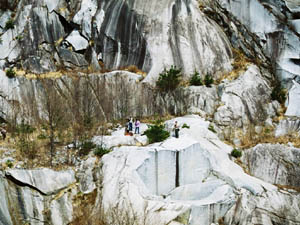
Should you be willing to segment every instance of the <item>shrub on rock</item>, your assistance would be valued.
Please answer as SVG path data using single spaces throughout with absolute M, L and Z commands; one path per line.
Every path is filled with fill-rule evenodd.
M 196 86 L 200 86 L 203 85 L 202 79 L 201 78 L 198 72 L 196 71 L 195 71 L 190 80 L 190 85 Z
M 213 77 L 209 74 L 208 73 L 205 77 L 204 82 L 207 87 L 211 87 L 211 86 L 214 82 Z
M 161 123 L 163 122 L 157 121 L 156 121 L 154 125 L 148 125 L 149 127 L 144 133 L 147 137 L 149 141 L 149 143 L 160 142 L 166 139 L 170 136 L 169 132 L 165 130 L 164 124 Z
M 84 155 L 88 155 L 91 150 L 97 146 L 92 142 L 90 141 L 84 141 L 81 145 L 79 151 L 79 155 L 84 156 Z
M 94 151 L 94 154 L 99 157 L 101 157 L 106 154 L 110 152 L 110 150 L 102 146 L 98 146 Z
M 9 19 L 6 23 L 5 26 L 5 30 L 14 29 L 14 23 L 13 19 Z
M 6 70 L 6 76 L 9 78 L 14 78 L 16 76 L 16 72 L 11 68 L 10 68 Z
M 238 158 L 242 156 L 242 152 L 241 151 L 237 149 L 233 149 L 231 152 L 231 156 L 236 157 L 234 158 Z
M 177 69 L 176 66 L 170 66 L 172 67 L 168 70 L 165 69 L 162 73 L 159 74 L 159 77 L 156 83 L 156 84 L 160 91 L 165 92 L 167 92 L 175 90 L 178 86 L 181 80 L 182 72 L 181 74 L 181 69 Z

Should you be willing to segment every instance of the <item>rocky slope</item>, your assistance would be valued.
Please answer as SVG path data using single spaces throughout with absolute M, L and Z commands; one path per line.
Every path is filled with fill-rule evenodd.
M 0 120 L 8 122 L 33 122 L 45 119 L 49 102 L 64 113 L 64 120 L 73 119 L 80 114 L 87 115 L 98 121 L 106 122 L 131 116 L 145 117 L 153 115 L 183 115 L 194 112 L 199 115 L 176 118 L 181 126 L 185 123 L 191 127 L 181 129 L 179 139 L 171 137 L 164 142 L 148 145 L 146 136 L 124 136 L 123 129 L 113 132 L 111 136 L 96 136 L 92 140 L 95 144 L 115 149 L 100 160 L 91 153 L 87 158 L 73 158 L 74 166 L 64 171 L 56 171 L 44 168 L 29 170 L 22 168 L 24 164 L 11 164 L 19 168 L 7 169 L 7 162 L 16 160 L 9 149 L 0 148 L 0 153 L 5 152 L 4 158 L 0 160 L 0 225 L 39 224 L 70 225 L 100 223 L 117 225 L 130 224 L 209 225 L 213 224 L 244 225 L 262 224 L 267 225 L 300 225 L 299 164 L 299 149 L 292 145 L 264 144 L 267 132 L 275 143 L 281 138 L 299 137 L 300 127 L 299 101 L 300 97 L 300 57 L 299 0 L 250 0 L 246 1 L 212 0 L 150 0 L 2 0 L 0 6 Z M 197 70 L 203 80 L 206 75 L 211 75 L 216 82 L 209 87 L 203 86 L 189 86 L 184 83 L 173 92 L 161 93 L 154 86 L 160 72 L 173 65 L 182 68 L 184 82 Z M 232 147 L 222 141 L 227 140 L 238 147 L 248 140 L 240 140 L 248 134 L 250 139 L 261 140 L 261 144 L 245 150 L 242 159 L 237 161 L 230 156 Z M 274 90 L 281 84 L 288 92 L 279 92 L 287 97 L 285 104 L 280 104 L 274 97 Z M 12 67 L 17 74 L 15 78 L 9 78 L 5 71 Z M 64 154 L 56 154 L 57 164 L 65 162 Z M 176 119 L 165 122 L 166 127 L 170 130 Z M 144 123 L 140 129 L 144 131 L 148 128 Z M 134 72 L 124 71 L 131 67 Z
M 264 154 L 264 163 L 270 161 L 276 168 L 284 157 L 286 166 L 293 165 L 298 162 L 300 149 L 288 149 L 284 146 L 274 145 L 259 145 L 253 151 L 249 150 L 243 158 L 249 165 L 249 169 L 251 176 L 245 173 L 242 168 L 237 165 L 229 155 L 232 148 L 219 140 L 215 134 L 208 129 L 209 123 L 198 116 L 193 115 L 174 119 L 166 122 L 166 127 L 171 127 L 176 119 L 181 127 L 185 123 L 191 127 L 181 129 L 179 139 L 172 137 L 163 142 L 143 147 L 129 146 L 118 147 L 99 161 L 91 155 L 76 166 L 75 172 L 71 170 L 56 172 L 46 169 L 29 170 L 15 169 L 9 169 L 0 175 L 1 202 L 0 209 L 0 224 L 18 224 L 25 222 L 32 224 L 67 224 L 74 220 L 78 214 L 76 207 L 84 202 L 82 196 L 93 193 L 94 199 L 91 203 L 90 211 L 80 208 L 85 214 L 85 221 L 89 221 L 91 216 L 106 212 L 111 224 L 124 224 L 126 215 L 130 215 L 130 222 L 136 224 L 187 224 L 191 225 L 220 223 L 231 224 L 262 224 L 266 225 L 279 224 L 300 224 L 300 195 L 292 189 L 282 190 L 272 184 L 285 184 L 291 186 L 299 186 L 294 181 L 299 180 L 299 173 L 284 172 L 288 167 L 275 171 L 271 168 L 262 175 L 257 165 L 262 165 L 260 154 Z M 121 132 L 115 132 L 115 136 L 121 135 L 119 139 L 122 145 L 136 145 L 133 141 L 136 137 L 127 137 L 127 141 L 122 141 L 123 133 L 123 128 Z M 112 140 L 106 135 L 103 140 L 105 145 L 112 145 Z M 273 148 L 281 157 L 272 157 Z M 116 142 L 111 146 L 119 144 Z M 114 215 L 118 215 L 118 219 Z

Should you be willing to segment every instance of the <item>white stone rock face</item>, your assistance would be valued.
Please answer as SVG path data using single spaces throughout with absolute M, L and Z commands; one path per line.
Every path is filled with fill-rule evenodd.
M 274 184 L 278 184 L 286 186 L 296 187 L 300 187 L 300 169 L 299 165 L 300 155 L 300 149 L 287 147 L 283 145 L 259 144 L 253 148 L 248 150 L 243 153 L 242 160 L 248 169 L 250 174 L 267 182 Z M 267 167 L 264 165 L 268 165 Z
M 300 117 L 300 84 L 294 81 L 293 80 L 293 85 L 291 89 L 289 90 L 288 97 L 287 105 L 288 105 L 287 109 L 285 113 L 286 116 L 296 116 Z
M 55 190 L 51 191 L 55 195 L 51 195 L 48 185 L 54 187 L 53 183 L 57 183 L 62 180 L 68 183 L 68 177 L 66 177 L 66 172 L 57 172 L 46 169 L 44 170 L 35 170 L 35 172 L 30 171 L 20 172 L 17 174 L 16 170 L 12 170 L 5 175 L 0 172 L 0 189 L 1 193 L 0 204 L 0 224 L 6 225 L 21 224 L 25 221 L 30 224 L 37 225 L 42 225 L 46 223 L 53 225 L 62 225 L 70 223 L 73 218 L 73 211 L 72 200 L 76 191 L 71 191 L 57 194 L 60 189 L 56 184 Z M 49 191 L 47 196 L 41 191 Z M 12 179 L 10 173 L 15 175 L 14 179 Z M 42 182 L 39 180 L 48 180 L 48 182 Z M 30 176 L 31 182 L 26 181 Z M 76 186 L 72 188 L 76 190 Z
M 297 33 L 290 27 L 297 26 L 297 13 L 299 13 L 299 1 L 272 1 L 274 0 L 266 1 L 253 0 L 247 1 L 235 1 L 219 0 L 219 3 L 251 31 L 259 37 L 261 42 L 261 46 L 264 52 L 271 60 L 275 60 L 276 64 L 276 73 L 284 83 L 286 85 L 296 76 L 300 76 L 299 56 L 300 50 L 292 46 L 297 46 L 300 40 L 299 33 Z
M 96 189 L 96 185 L 94 180 L 93 177 L 93 170 L 97 161 L 97 158 L 93 157 L 91 157 L 81 163 L 80 167 L 76 174 L 76 176 L 80 182 L 79 184 L 79 188 L 82 193 L 87 194 L 92 192 Z
M 300 133 L 300 120 L 296 118 L 289 118 L 285 119 L 282 119 L 277 126 L 275 132 L 275 137 L 278 137 L 290 134 L 297 133 L 297 132 Z
M 78 31 L 74 31 L 65 39 L 74 47 L 75 51 L 77 51 L 85 49 L 88 47 L 88 41 L 83 37 L 82 37 Z
M 31 170 L 23 170 L 15 169 L 7 171 L 6 174 L 10 176 L 16 180 L 26 185 L 29 185 L 35 188 L 42 193 L 47 195 L 55 193 L 68 186 L 76 182 L 75 177 L 74 171 L 71 170 L 65 171 L 56 172 L 52 170 L 45 168 L 41 169 Z
M 265 202 L 269 202 L 281 198 L 278 202 L 280 206 L 272 208 L 270 204 L 263 207 L 271 211 L 264 212 L 264 219 L 272 220 L 272 213 L 279 214 L 281 208 L 290 203 L 292 197 L 277 192 L 277 187 L 248 175 L 244 173 L 243 169 L 229 159 L 228 153 L 231 148 L 220 141 L 207 129 L 208 123 L 196 116 L 188 116 L 165 122 L 167 127 L 177 121 L 179 125 L 184 123 L 191 125 L 190 129 L 183 128 L 178 139 L 171 137 L 161 143 L 156 143 L 147 147 L 121 147 L 106 155 L 102 158 L 103 190 L 103 204 L 107 210 L 111 207 L 132 207 L 138 215 L 146 221 L 155 218 L 155 224 L 171 224 L 180 221 L 184 224 L 195 225 L 217 223 L 220 218 L 230 219 L 234 209 L 241 210 L 244 214 L 251 213 L 246 209 L 240 207 L 240 195 L 243 199 L 244 204 L 259 205 L 263 206 Z M 299 221 L 298 217 L 299 205 L 295 212 L 290 213 L 289 220 Z M 237 220 L 241 220 L 240 224 L 248 224 L 249 218 L 237 216 Z M 201 125 L 205 133 L 200 130 Z M 254 221 L 256 217 L 252 215 Z M 159 208 L 164 210 L 156 210 Z
M 69 223 L 72 222 L 73 216 L 73 212 L 72 197 L 74 197 L 71 192 L 71 194 L 67 192 L 68 193 L 63 194 L 63 196 L 56 200 L 57 199 L 52 200 L 50 206 L 50 215 L 51 221 L 53 225 L 64 225 Z
M 248 124 L 252 121 L 264 121 L 267 117 L 268 105 L 265 104 L 270 101 L 271 88 L 260 72 L 258 67 L 251 65 L 244 74 L 232 82 L 228 84 L 224 84 L 221 96 L 221 100 L 224 105 L 220 106 L 214 116 L 214 119 L 218 125 L 225 126 L 231 124 L 237 127 L 241 127 Z

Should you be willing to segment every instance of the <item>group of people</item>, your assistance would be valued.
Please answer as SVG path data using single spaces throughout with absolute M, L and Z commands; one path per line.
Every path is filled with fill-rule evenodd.
M 129 135 L 132 136 L 133 134 L 133 125 L 135 129 L 134 135 L 135 134 L 139 134 L 140 132 L 140 120 L 136 118 L 135 120 L 132 118 L 131 118 L 127 120 L 125 127 L 125 135 Z

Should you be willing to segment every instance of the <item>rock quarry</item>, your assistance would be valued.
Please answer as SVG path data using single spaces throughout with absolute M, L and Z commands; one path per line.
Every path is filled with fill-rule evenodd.
M 7 137 L 0 140 L 0 225 L 86 225 L 292 225 L 300 225 L 300 44 L 300 3 L 296 0 L 225 0 L 62 0 L 1 0 L 0 8 L 0 125 L 7 130 Z M 173 90 L 161 91 L 156 83 L 169 68 L 179 68 L 181 77 L 178 87 Z M 146 134 L 151 125 L 159 122 L 170 135 L 164 140 L 152 142 Z M 140 134 L 124 135 L 125 121 L 129 117 L 140 118 Z M 180 124 L 179 138 L 174 138 L 173 127 L 176 120 Z M 198 73 L 202 85 L 193 85 L 189 79 Z M 234 156 L 236 150 L 241 156 Z M 212 84 L 206 83 L 210 77 Z

